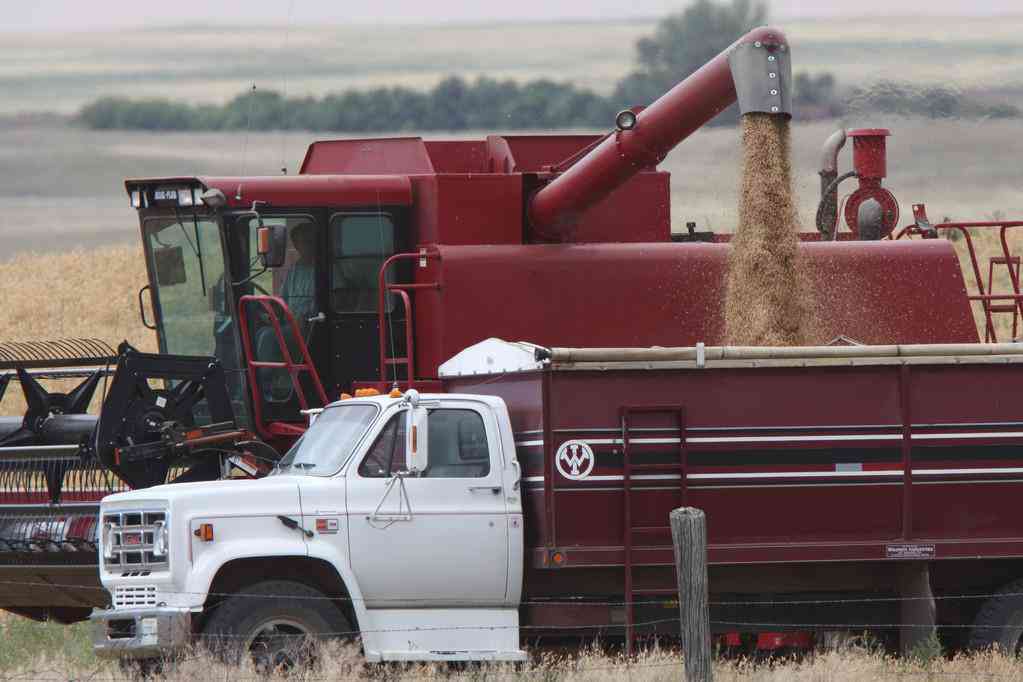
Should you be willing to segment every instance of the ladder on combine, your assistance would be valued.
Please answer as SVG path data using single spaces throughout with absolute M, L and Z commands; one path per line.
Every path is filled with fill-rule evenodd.
M 640 524 L 635 524 L 634 496 L 638 491 L 633 488 L 638 481 L 678 480 L 679 506 L 687 504 L 687 428 L 685 407 L 676 405 L 622 407 L 620 413 L 623 454 L 624 556 L 624 584 L 626 649 L 628 656 L 633 653 L 636 634 L 635 613 L 635 595 L 637 591 L 647 595 L 677 595 L 676 588 L 636 587 L 635 572 L 636 566 L 650 565 L 651 561 L 643 557 L 644 551 L 662 545 L 666 535 L 670 546 L 671 529 L 669 524 L 645 525 L 648 521 L 642 518 Z M 636 422 L 651 423 L 666 423 L 670 426 L 637 426 Z
M 1020 256 L 990 256 L 989 265 L 987 293 L 993 296 L 1000 296 L 995 291 L 996 284 L 995 273 L 996 266 L 1003 266 L 1007 270 L 1012 291 L 1006 293 L 1015 296 L 1019 295 Z M 1019 321 L 1020 313 L 1019 306 L 1015 298 L 1007 302 L 1000 299 L 994 299 L 986 302 L 986 308 L 989 314 L 1012 315 L 1012 338 L 1016 339 L 1019 334 Z M 986 335 L 986 341 L 993 341 L 993 334 L 989 331 Z
M 288 374 L 292 388 L 302 410 L 326 406 L 329 401 L 296 320 L 284 300 L 278 297 L 263 295 L 244 295 L 239 300 L 239 323 L 248 380 L 253 403 L 255 428 L 262 438 L 269 439 L 282 436 L 299 436 L 305 431 L 305 426 L 278 421 L 265 422 L 263 412 L 263 397 L 260 392 L 259 370 L 283 370 Z M 273 359 L 260 358 L 254 345 L 252 326 L 253 314 L 265 316 L 263 322 L 272 331 L 278 357 Z M 314 401 L 307 394 L 306 388 L 311 388 Z M 301 380 L 303 374 L 308 376 L 308 385 Z M 282 317 L 287 326 L 282 328 Z

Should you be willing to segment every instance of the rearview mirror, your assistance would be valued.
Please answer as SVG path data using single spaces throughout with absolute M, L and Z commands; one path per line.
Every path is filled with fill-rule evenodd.
M 261 223 L 257 230 L 257 251 L 264 268 L 276 268 L 281 267 L 285 264 L 287 247 L 287 231 L 285 225 L 274 225 L 266 226 Z
M 156 249 L 153 253 L 155 271 L 158 285 L 163 286 L 171 286 L 184 283 L 187 279 L 182 246 L 169 246 Z
M 428 467 L 428 412 L 426 408 L 418 407 L 411 407 L 407 412 L 406 435 L 406 470 L 412 473 L 423 473 Z

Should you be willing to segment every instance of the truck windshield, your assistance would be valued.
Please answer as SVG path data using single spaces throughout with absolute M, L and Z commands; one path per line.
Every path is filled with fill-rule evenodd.
M 325 409 L 306 432 L 283 457 L 278 468 L 278 473 L 308 474 L 326 476 L 336 473 L 350 456 L 378 414 L 379 408 L 372 404 L 341 405 Z

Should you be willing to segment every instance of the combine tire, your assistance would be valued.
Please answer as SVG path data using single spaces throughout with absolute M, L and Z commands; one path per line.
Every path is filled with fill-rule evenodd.
M 264 582 L 242 589 L 243 594 L 228 598 L 217 606 L 203 629 L 204 642 L 217 658 L 229 664 L 238 664 L 246 654 L 250 656 L 256 669 L 263 674 L 305 667 L 314 662 L 316 644 L 327 639 L 351 637 L 353 628 L 341 610 L 320 592 L 301 583 L 274 580 Z
M 1006 654 L 1013 655 L 1022 651 L 1021 642 L 1023 635 L 1023 578 L 1006 585 L 986 601 L 976 616 L 970 635 L 969 648 L 973 650 L 984 650 L 997 647 Z

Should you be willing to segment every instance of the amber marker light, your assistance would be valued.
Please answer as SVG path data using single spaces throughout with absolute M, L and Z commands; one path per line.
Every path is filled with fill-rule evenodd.
M 212 542 L 214 539 L 214 533 L 212 524 L 206 523 L 202 523 L 194 532 L 195 536 L 205 542 Z
M 401 398 L 403 395 L 399 388 L 394 388 L 389 392 L 388 397 L 393 398 Z
M 374 388 L 362 388 L 355 391 L 355 397 L 365 397 L 378 396 L 380 395 L 380 391 Z

